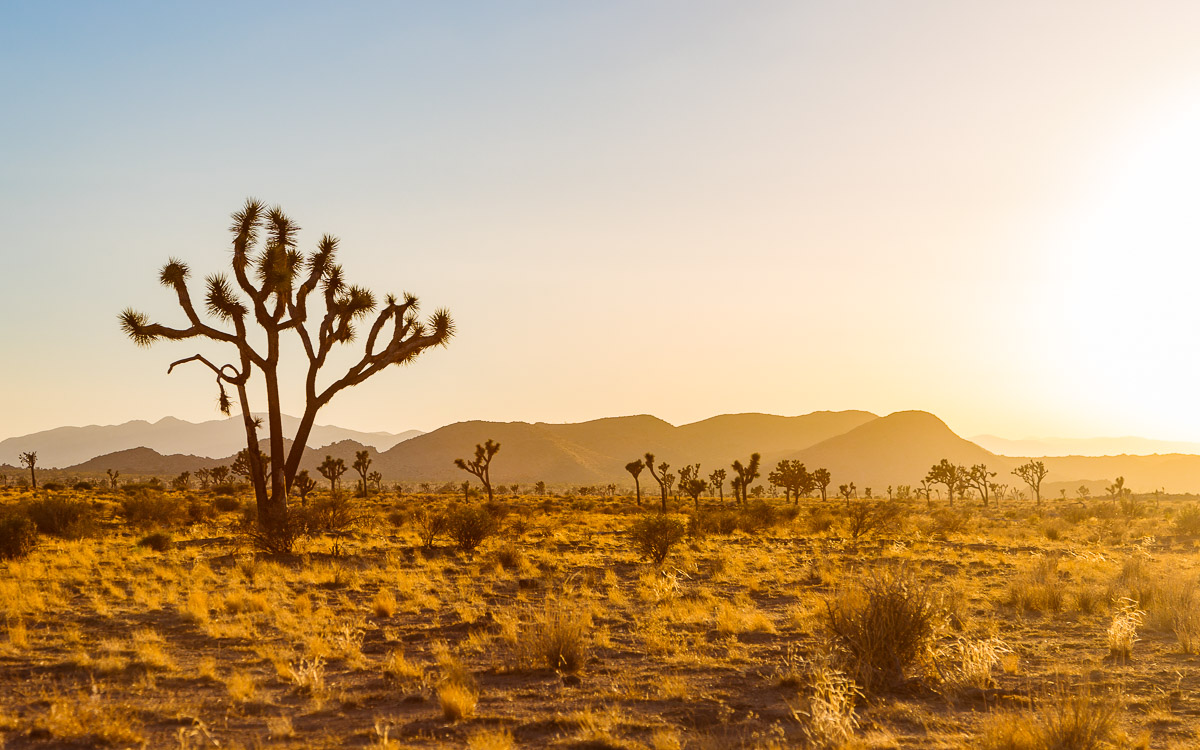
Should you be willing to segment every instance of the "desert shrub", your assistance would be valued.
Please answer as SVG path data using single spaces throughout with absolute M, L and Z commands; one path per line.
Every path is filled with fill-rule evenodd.
M 35 522 L 26 515 L 19 512 L 8 512 L 0 516 L 0 559 L 19 559 L 28 555 L 36 546 L 38 539 L 38 528 Z
M 169 526 L 182 522 L 188 515 L 178 498 L 159 493 L 142 490 L 128 495 L 120 501 L 120 512 L 127 523 L 143 528 L 151 526 Z
M 232 496 L 236 494 L 237 490 L 234 484 L 226 483 L 224 484 L 214 486 L 211 490 L 212 494 L 216 496 Z
M 407 519 L 407 515 L 404 511 L 398 510 L 392 510 L 387 515 L 387 520 L 389 524 L 396 528 L 402 527 Z
M 738 514 L 732 510 L 719 510 L 699 511 L 694 513 L 688 518 L 687 533 L 690 538 L 701 539 L 713 534 L 726 535 L 733 533 L 738 527 Z
M 163 552 L 169 549 L 173 546 L 173 540 L 170 534 L 163 532 L 154 532 L 145 536 L 138 542 L 138 546 L 143 547 L 159 552 Z
M 1028 567 L 1014 576 L 1009 585 L 1007 602 L 1012 606 L 1026 611 L 1055 613 L 1062 610 L 1066 599 L 1065 584 L 1059 573 L 1060 556 L 1056 555 L 1048 555 L 1038 558 Z
M 73 486 L 73 489 L 77 491 L 89 491 L 93 489 L 93 485 L 89 482 L 85 481 L 76 482 Z
M 503 568 L 507 570 L 513 570 L 519 568 L 523 560 L 523 556 L 518 546 L 509 540 L 495 550 L 495 558 L 498 564 Z
M 78 539 L 92 534 L 95 530 L 95 518 L 91 506 L 84 502 L 62 497 L 52 496 L 31 501 L 24 506 L 24 512 L 37 526 L 40 533 L 67 539 Z
M 1174 522 L 1174 526 L 1177 533 L 1191 536 L 1196 535 L 1200 535 L 1200 506 L 1194 505 L 1187 505 L 1179 511 Z
M 447 533 L 448 519 L 444 513 L 427 508 L 420 508 L 412 514 L 413 524 L 424 547 L 432 548 L 437 538 Z
M 216 511 L 222 513 L 235 512 L 241 509 L 241 503 L 232 493 L 224 494 L 216 494 L 212 501 L 212 506 Z
M 868 501 L 857 501 L 850 504 L 846 511 L 846 522 L 847 530 L 853 540 L 875 533 L 895 532 L 899 527 L 904 515 L 903 506 L 893 501 L 872 502 Z
M 293 514 L 310 534 L 327 534 L 337 536 L 349 533 L 362 519 L 349 498 L 341 493 L 314 500 L 307 507 L 300 509 L 293 509 Z
M 56 482 L 50 481 L 52 482 L 44 482 L 41 486 L 42 489 L 48 491 L 61 491 L 65 489 L 65 487 L 62 483 Z
M 683 522 L 664 514 L 654 514 L 645 516 L 634 523 L 628 533 L 636 549 L 645 557 L 651 559 L 656 566 L 661 566 L 672 548 L 685 538 L 686 528 Z
M 497 532 L 497 523 L 494 517 L 483 507 L 471 506 L 452 506 L 447 513 L 447 520 L 446 531 L 459 549 L 463 551 L 473 551 L 485 540 Z
M 922 532 L 928 536 L 940 537 L 944 538 L 950 535 L 964 532 L 968 530 L 972 515 L 970 510 L 962 509 L 938 508 L 931 513 L 928 520 L 922 526 Z
M 903 569 L 887 569 L 873 575 L 863 583 L 826 600 L 825 625 L 845 664 L 845 670 L 866 692 L 873 693 L 896 688 L 905 682 L 909 672 L 928 652 L 934 634 L 935 608 L 928 587 Z
M 558 605 L 547 605 L 544 611 L 537 615 L 522 634 L 521 645 L 528 659 L 533 663 L 567 673 L 577 672 L 585 663 L 587 656 L 589 633 L 592 622 L 590 614 L 584 610 Z
M 748 533 L 755 533 L 775 526 L 779 520 L 778 514 L 774 507 L 766 501 L 760 499 L 750 503 L 739 513 L 738 525 L 741 530 Z
M 1089 507 L 1082 503 L 1072 505 L 1062 508 L 1060 515 L 1063 520 L 1075 525 L 1082 523 L 1094 515 Z
M 198 523 L 204 521 L 211 520 L 216 517 L 216 510 L 210 504 L 202 502 L 193 498 L 189 500 L 186 506 L 185 511 L 188 521 L 192 523 Z
M 836 519 L 827 509 L 813 506 L 810 510 L 808 516 L 805 520 L 805 527 L 810 534 L 815 534 L 827 532 L 834 526 Z

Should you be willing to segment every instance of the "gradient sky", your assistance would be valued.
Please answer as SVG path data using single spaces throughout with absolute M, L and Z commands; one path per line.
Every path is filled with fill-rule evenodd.
M 647 412 L 677 423 L 740 410 L 795 414 L 821 409 L 930 410 L 963 435 L 1123 435 L 1200 440 L 1200 5 L 1190 2 L 705 2 L 305 3 L 9 2 L 0 5 L 0 222 L 4 254 L 0 280 L 0 438 L 58 426 L 177 416 L 194 421 L 217 418 L 212 377 L 200 369 L 165 375 L 168 361 L 197 351 L 187 344 L 137 349 L 118 330 L 116 313 L 132 305 L 167 323 L 181 319 L 155 275 L 169 255 L 183 258 L 202 276 L 228 260 L 228 216 L 250 195 L 281 205 L 302 225 L 305 250 L 325 231 L 340 236 L 347 275 L 381 293 L 407 290 L 454 313 L 460 333 L 450 346 L 340 396 L 317 421 L 370 430 L 429 429 L 463 419 L 570 421 Z

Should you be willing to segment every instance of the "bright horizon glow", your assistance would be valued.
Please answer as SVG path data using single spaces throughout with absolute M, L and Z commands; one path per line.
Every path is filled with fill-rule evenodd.
M 228 216 L 250 195 L 281 206 L 299 223 L 305 251 L 325 232 L 338 235 L 347 277 L 381 294 L 408 291 L 454 314 L 460 335 L 449 346 L 337 397 L 317 422 L 367 431 L 427 430 L 468 419 L 562 423 L 647 412 L 677 425 L 724 413 L 802 414 L 819 410 L 930 411 L 962 436 L 1075 437 L 1132 435 L 1200 443 L 1200 307 L 1191 303 L 1200 263 L 1200 50 L 1200 7 L 1180 1 L 1142 7 L 1075 2 L 980 5 L 929 1 L 888 7 L 850 2 L 724 4 L 723 2 L 411 6 L 269 3 L 190 6 L 9 3 L 0 8 L 0 75 L 8 109 L 0 127 L 0 221 L 6 232 L 0 291 L 0 439 L 61 426 L 176 417 L 194 422 L 218 418 L 211 375 L 197 368 L 166 376 L 166 364 L 197 349 L 165 344 L 140 351 L 119 334 L 115 314 L 130 305 L 165 323 L 181 319 L 156 271 L 172 255 L 191 264 L 196 280 L 228 261 Z

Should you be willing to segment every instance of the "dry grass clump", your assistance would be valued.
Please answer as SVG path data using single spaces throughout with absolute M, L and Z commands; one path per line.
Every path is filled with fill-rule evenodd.
M 776 627 L 769 617 L 747 601 L 738 603 L 722 602 L 716 607 L 715 618 L 717 630 L 722 635 L 736 635 L 753 632 L 776 633 Z
M 242 670 L 238 670 L 231 673 L 225 680 L 226 690 L 231 699 L 237 703 L 249 703 L 255 700 L 258 686 L 257 681 L 250 672 Z
M 517 747 L 512 734 L 506 729 L 483 729 L 468 736 L 467 745 L 467 750 L 511 750 Z
M 447 721 L 458 721 L 472 717 L 479 698 L 478 688 L 475 678 L 459 659 L 453 655 L 444 643 L 436 643 L 432 649 L 441 674 L 437 688 L 438 701 L 444 717 Z
M 80 694 L 73 697 L 56 697 L 50 700 L 46 713 L 33 719 L 34 729 L 56 739 L 88 746 L 129 746 L 142 744 L 141 727 L 135 719 L 133 710 L 124 704 L 111 702 L 101 694 L 86 695 Z
M 397 610 L 397 602 L 395 596 L 391 590 L 386 588 L 380 590 L 376 595 L 372 601 L 371 607 L 376 616 L 382 618 L 389 618 L 393 617 Z
M 804 705 L 792 708 L 793 717 L 802 724 L 807 747 L 818 748 L 838 748 L 844 746 L 853 735 L 859 724 L 855 708 L 863 693 L 850 677 L 826 664 L 817 664 L 811 668 L 808 687 L 810 692 Z
M 384 658 L 382 664 L 382 670 L 386 676 L 401 683 L 408 682 L 419 682 L 424 680 L 425 674 L 424 669 L 419 665 L 408 660 L 402 649 L 396 649 L 390 650 Z
M 1007 655 L 1012 654 L 1013 650 L 999 638 L 992 637 L 984 639 L 960 638 L 939 649 L 935 660 L 944 685 L 952 690 L 985 689 L 993 687 L 995 683 L 993 675 L 995 669 Z
M 541 612 L 537 613 L 519 635 L 518 648 L 526 661 L 566 673 L 578 672 L 586 661 L 592 624 L 591 613 L 584 608 L 557 602 L 548 602 Z
M 1121 600 L 1106 634 L 1106 641 L 1112 656 L 1122 661 L 1126 661 L 1130 658 L 1134 643 L 1138 640 L 1137 631 L 1144 619 L 1146 613 L 1138 609 L 1135 602 L 1127 598 Z
M 985 723 L 983 730 L 977 739 L 980 750 L 1100 750 L 1111 747 L 1118 734 L 1117 727 L 1118 703 L 1109 696 L 1088 690 L 1071 690 L 1059 684 L 1031 710 L 1020 712 L 1005 711 L 992 714 Z
M 935 630 L 935 608 L 927 586 L 902 568 L 890 568 L 874 574 L 863 583 L 826 600 L 825 625 L 847 671 L 863 689 L 870 693 L 889 690 L 905 683 L 909 672 L 928 652 Z
M 1060 556 L 1055 554 L 1038 557 L 1030 566 L 1010 580 L 1008 592 L 1008 603 L 1017 609 L 1042 613 L 1056 613 L 1062 611 L 1066 598 L 1065 584 L 1059 572 Z

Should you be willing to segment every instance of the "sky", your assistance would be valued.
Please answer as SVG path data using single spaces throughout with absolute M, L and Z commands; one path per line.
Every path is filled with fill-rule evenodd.
M 10 2 L 0 3 L 0 385 L 0 439 L 54 427 L 176 417 L 196 421 L 218 418 L 213 377 L 201 368 L 165 373 L 169 361 L 198 352 L 229 359 L 219 346 L 167 343 L 139 350 L 118 330 L 117 313 L 130 305 L 167 324 L 183 321 L 156 272 L 172 256 L 188 261 L 198 278 L 229 263 L 229 217 L 250 195 L 280 206 L 302 227 L 302 250 L 334 233 L 348 278 L 380 293 L 412 291 L 428 310 L 449 308 L 459 331 L 450 345 L 342 394 L 319 415 L 318 423 L 396 432 L 472 419 L 560 422 L 647 412 L 677 424 L 735 411 L 801 414 L 822 409 L 928 410 L 960 433 L 1014 437 L 1136 435 L 1200 441 L 1200 252 L 1200 5 L 1188 2 L 705 2 L 306 3 Z M 285 411 L 300 412 L 298 394 L 289 391 Z

